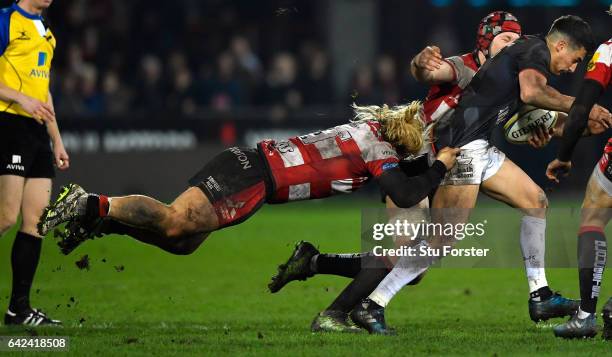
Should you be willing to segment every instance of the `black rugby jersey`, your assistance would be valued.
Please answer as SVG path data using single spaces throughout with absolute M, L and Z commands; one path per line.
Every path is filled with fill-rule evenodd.
M 538 71 L 549 79 L 552 74 L 550 70 L 550 53 L 544 38 L 537 36 L 524 36 L 505 48 L 481 67 L 465 90 L 453 115 L 446 121 L 439 123 L 435 130 L 436 140 L 435 145 L 438 149 L 446 146 L 459 147 L 478 139 L 489 139 L 496 124 L 504 124 L 518 109 L 521 103 L 520 96 L 519 73 L 526 69 L 533 69 Z

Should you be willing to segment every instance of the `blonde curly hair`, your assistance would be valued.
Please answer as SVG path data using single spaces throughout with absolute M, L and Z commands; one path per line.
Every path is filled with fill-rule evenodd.
M 395 147 L 405 150 L 407 154 L 417 154 L 429 141 L 429 137 L 431 126 L 427 126 L 423 118 L 423 108 L 420 101 L 413 101 L 407 105 L 402 105 L 390 107 L 386 104 L 382 106 L 358 106 L 353 103 L 354 117 L 353 122 L 376 121 L 381 124 L 381 130 L 384 138 Z

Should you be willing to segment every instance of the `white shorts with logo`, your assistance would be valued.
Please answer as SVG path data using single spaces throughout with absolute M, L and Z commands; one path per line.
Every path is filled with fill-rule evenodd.
M 461 147 L 461 151 L 457 158 L 457 162 L 450 171 L 448 171 L 444 179 L 442 180 L 441 185 L 478 185 L 491 177 L 497 173 L 501 167 L 505 159 L 505 154 L 486 140 L 482 139 L 478 139 L 467 144 Z M 429 155 L 430 165 L 435 160 L 435 156 L 432 152 Z
M 597 164 L 593 172 L 593 175 L 595 179 L 602 189 L 610 196 L 612 196 L 612 181 L 609 180 L 603 173 L 599 167 Z

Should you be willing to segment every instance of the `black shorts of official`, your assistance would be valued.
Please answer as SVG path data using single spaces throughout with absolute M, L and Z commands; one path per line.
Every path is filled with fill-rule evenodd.
M 425 172 L 429 169 L 428 156 L 427 154 L 417 156 L 413 157 L 404 159 L 399 162 L 399 166 L 402 171 L 409 177 L 419 176 Z M 381 187 L 380 191 L 382 203 L 386 203 L 386 198 L 387 194 Z
M 55 178 L 54 161 L 54 156 L 51 147 L 50 137 L 47 132 L 45 125 L 40 125 L 34 119 L 4 112 L 0 112 L 0 175 L 14 175 L 26 178 Z
M 257 149 L 233 147 L 225 150 L 211 159 L 194 177 L 189 180 L 190 185 L 200 188 L 214 207 L 219 223 L 219 228 L 235 225 L 244 221 L 254 214 L 266 201 L 266 197 L 272 189 L 271 179 L 268 172 L 267 166 Z

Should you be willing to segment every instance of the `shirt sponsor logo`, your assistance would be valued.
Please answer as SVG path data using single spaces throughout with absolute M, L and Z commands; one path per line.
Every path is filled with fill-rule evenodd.
M 48 79 L 49 77 L 49 71 L 43 70 L 32 69 L 29 75 L 31 76 L 29 77 L 37 78 Z
M 21 164 L 21 159 L 22 161 L 21 155 L 12 155 L 12 164 Z

